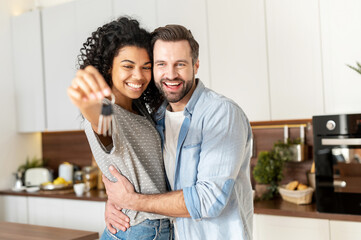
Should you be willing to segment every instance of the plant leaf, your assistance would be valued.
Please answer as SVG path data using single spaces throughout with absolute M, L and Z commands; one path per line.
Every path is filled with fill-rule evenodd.
M 348 67 L 354 70 L 360 74 L 361 74 L 361 64 L 358 62 L 356 62 L 357 66 L 358 67 L 356 67 L 346 64 Z

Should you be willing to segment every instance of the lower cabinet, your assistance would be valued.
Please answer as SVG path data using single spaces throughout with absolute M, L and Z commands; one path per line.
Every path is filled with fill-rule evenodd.
M 28 223 L 28 212 L 27 197 L 23 196 L 9 196 L 4 195 L 0 196 L 0 221 L 4 221 L 20 223 L 24 223 L 24 224 Z
M 330 220 L 330 233 L 331 237 L 330 240 L 357 240 L 361 239 L 361 222 L 352 222 L 342 221 Z
M 47 226 L 99 232 L 100 237 L 106 227 L 104 219 L 105 202 L 78 200 L 62 199 L 33 197 L 10 196 L 0 196 L 0 221 L 5 221 Z
M 270 215 L 255 214 L 254 225 L 254 240 L 265 240 L 263 239 L 271 240 L 290 240 L 288 239 L 297 240 L 330 240 L 329 229 L 329 220 L 308 218 L 276 216 Z
M 290 240 L 288 239 L 297 240 L 359 240 L 361 235 L 361 222 L 344 221 L 340 221 L 324 219 L 305 218 L 297 217 L 290 217 L 258 214 L 254 214 L 253 225 L 253 239 L 256 240 Z
M 78 200 L 17 196 L 12 196 L 2 195 L 0 198 L 0 221 L 4 221 L 47 226 L 99 232 L 100 237 L 106 227 L 104 219 L 105 202 Z M 258 214 L 254 214 L 253 223 L 253 240 L 306 240 L 359 240 L 361 235 L 361 222 L 341 221 L 322 219 L 291 217 Z
M 75 200 L 61 199 L 57 199 L 33 197 L 29 197 L 28 200 L 29 224 L 42 225 L 46 226 L 59 227 L 81 230 L 96 231 L 101 234 L 105 228 L 104 214 L 105 208 L 105 202 Z

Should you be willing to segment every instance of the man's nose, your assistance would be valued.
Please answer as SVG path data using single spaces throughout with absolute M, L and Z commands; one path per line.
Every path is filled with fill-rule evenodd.
M 178 77 L 178 73 L 174 67 L 170 66 L 167 69 L 165 76 L 166 75 L 165 77 L 171 80 L 176 79 Z

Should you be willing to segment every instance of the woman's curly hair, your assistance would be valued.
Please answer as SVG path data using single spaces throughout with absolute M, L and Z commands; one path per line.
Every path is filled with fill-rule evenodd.
M 94 32 L 91 35 L 86 41 L 80 51 L 81 52 L 78 58 L 79 69 L 83 69 L 89 65 L 94 66 L 102 75 L 109 86 L 112 87 L 113 84 L 111 74 L 111 70 L 114 57 L 116 57 L 120 49 L 126 46 L 134 46 L 146 49 L 151 60 L 152 60 L 151 35 L 144 29 L 139 27 L 139 23 L 137 20 L 126 17 L 121 17 L 100 27 Z M 156 87 L 152 76 L 152 79 L 148 86 L 139 99 L 146 106 L 150 113 L 152 113 L 159 107 L 163 100 L 163 98 Z

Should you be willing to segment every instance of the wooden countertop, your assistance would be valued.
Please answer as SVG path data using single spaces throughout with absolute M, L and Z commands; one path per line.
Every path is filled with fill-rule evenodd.
M 74 192 L 60 194 L 62 193 L 55 193 L 51 191 L 38 191 L 33 193 L 29 193 L 25 191 L 17 192 L 10 190 L 2 190 L 1 192 L 0 190 L 0 195 L 8 195 L 19 196 L 40 197 L 44 197 L 62 199 L 84 200 L 89 201 L 104 201 L 104 203 L 107 199 L 107 196 L 105 192 L 106 191 L 93 190 L 86 192 L 81 196 L 76 196 Z
M 60 228 L 40 226 L 36 225 L 25 224 L 5 222 L 0 222 L 0 239 L 16 240 L 20 239 L 27 240 L 34 240 L 32 239 L 42 240 L 91 240 L 100 238 L 98 232 L 94 232 L 77 230 Z
M 299 217 L 312 218 L 323 219 L 361 222 L 361 215 L 337 214 L 327 213 L 323 213 L 317 212 L 315 203 L 310 204 L 306 205 L 298 205 L 284 201 L 280 197 L 273 200 L 261 201 L 256 201 L 254 204 L 254 214 L 261 214 L 282 216 Z M 16 192 L 9 190 L 3 190 L 5 191 L 0 191 L 0 195 L 28 196 L 31 197 L 45 197 L 61 199 L 85 200 L 88 201 L 107 201 L 107 194 L 103 191 L 93 190 L 84 194 L 83 196 L 79 197 L 73 193 L 63 194 L 56 194 L 36 192 L 34 193 L 28 193 L 25 191 L 20 192 Z
M 285 201 L 280 198 L 264 201 L 258 201 L 254 202 L 254 213 L 257 214 L 276 215 L 280 216 L 297 217 L 313 218 L 322 219 L 336 220 L 345 221 L 352 221 L 361 222 L 361 215 L 339 214 L 327 213 L 323 213 L 317 212 L 315 203 L 304 205 L 299 205 Z

